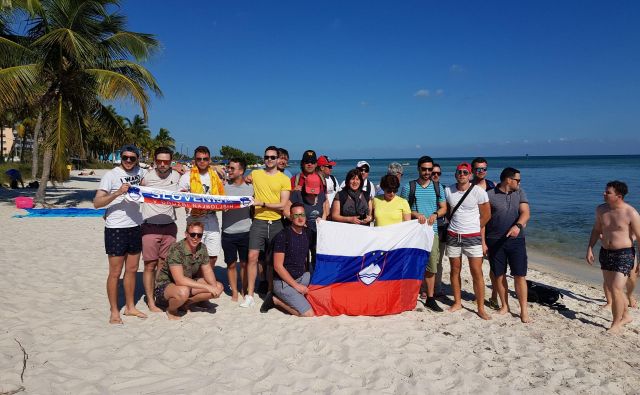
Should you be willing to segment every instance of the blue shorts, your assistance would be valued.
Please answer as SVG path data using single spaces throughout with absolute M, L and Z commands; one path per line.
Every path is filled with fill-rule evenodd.
M 248 259 L 248 255 L 250 232 L 231 234 L 223 232 L 221 238 L 221 243 L 224 254 L 225 263 L 232 264 L 238 261 L 247 263 Z
M 105 228 L 104 236 L 105 248 L 106 254 L 110 256 L 124 256 L 128 254 L 139 254 L 142 250 L 142 236 L 141 225 L 129 228 Z
M 502 238 L 500 239 L 486 239 L 490 265 L 490 269 L 495 276 L 501 276 L 506 274 L 507 265 L 509 265 L 511 276 L 526 276 L 527 273 L 528 263 L 525 240 L 524 238 Z

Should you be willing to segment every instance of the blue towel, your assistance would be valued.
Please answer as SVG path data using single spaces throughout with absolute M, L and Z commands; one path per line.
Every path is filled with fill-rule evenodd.
M 104 216 L 106 209 L 74 208 L 59 208 L 57 209 L 25 209 L 29 213 L 25 215 L 14 215 L 15 218 L 34 217 L 100 217 Z

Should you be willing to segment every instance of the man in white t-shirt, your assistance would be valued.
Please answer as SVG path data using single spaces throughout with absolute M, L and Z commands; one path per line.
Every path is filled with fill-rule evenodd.
M 160 308 L 156 306 L 154 296 L 156 272 L 159 264 L 162 266 L 166 260 L 170 246 L 175 243 L 177 234 L 176 215 L 176 208 L 168 205 L 152 204 L 142 204 L 143 223 L 141 227 L 142 233 L 143 259 L 144 263 L 143 282 L 149 310 L 153 312 L 163 312 Z M 179 191 L 180 174 L 171 167 L 173 151 L 166 147 L 158 147 L 154 152 L 154 169 L 148 172 L 142 180 L 141 185 L 168 191 Z
M 121 165 L 108 172 L 103 176 L 93 202 L 95 208 L 107 207 L 105 218 L 105 230 L 104 234 L 105 248 L 109 263 L 109 272 L 107 280 L 107 295 L 109 300 L 111 313 L 109 323 L 114 324 L 122 324 L 117 301 L 117 287 L 119 278 L 124 265 L 125 271 L 123 281 L 125 300 L 124 315 L 146 318 L 145 314 L 136 309 L 134 295 L 136 277 L 142 245 L 141 224 L 143 220 L 139 204 L 135 202 L 125 200 L 123 195 L 127 192 L 130 186 L 138 186 L 146 172 L 138 166 L 139 150 L 133 145 L 124 145 L 120 151 L 121 159 Z
M 451 266 L 451 285 L 455 302 L 449 309 L 450 313 L 462 309 L 461 298 L 461 280 L 460 276 L 463 253 L 468 258 L 478 310 L 478 315 L 485 320 L 491 319 L 484 309 L 484 280 L 482 270 L 483 253 L 482 244 L 482 235 L 485 226 L 491 216 L 488 194 L 481 188 L 475 186 L 470 183 L 471 173 L 471 166 L 467 163 L 462 163 L 457 166 L 455 175 L 456 184 L 445 189 L 446 198 L 451 214 L 447 237 L 446 247 Z
M 332 171 L 334 166 L 336 166 L 336 162 L 323 155 L 318 158 L 317 164 L 325 180 L 327 201 L 331 207 L 336 194 L 341 190 L 340 185 L 336 177 L 332 175 Z
M 181 177 L 179 183 L 181 190 L 193 193 L 213 195 L 225 195 L 224 187 L 217 173 L 210 165 L 211 159 L 209 149 L 205 146 L 200 146 L 195 149 L 194 156 L 195 166 Z M 198 221 L 204 223 L 204 235 L 201 242 L 206 246 L 211 267 L 214 271 L 217 258 L 221 250 L 221 240 L 220 229 L 216 212 L 212 210 L 191 209 L 186 211 L 191 215 L 187 219 L 187 223 Z

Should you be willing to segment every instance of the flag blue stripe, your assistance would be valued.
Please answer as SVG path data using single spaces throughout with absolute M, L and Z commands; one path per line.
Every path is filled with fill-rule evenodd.
M 429 258 L 429 252 L 423 249 L 409 248 L 402 248 L 384 252 L 386 259 L 386 263 L 377 281 L 400 280 L 406 279 L 417 280 L 422 280 L 427 262 Z M 343 283 L 360 281 L 358 277 L 358 273 L 363 267 L 363 257 L 341 256 L 336 255 L 318 254 L 316 258 L 316 263 L 314 272 L 311 281 L 311 285 L 324 286 L 330 285 L 336 283 Z M 365 267 L 374 260 L 382 269 L 384 260 L 379 254 L 373 259 L 369 253 L 365 259 Z M 373 276 L 366 275 L 368 278 Z

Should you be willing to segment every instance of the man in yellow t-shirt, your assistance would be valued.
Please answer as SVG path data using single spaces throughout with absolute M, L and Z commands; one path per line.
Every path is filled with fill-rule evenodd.
M 380 185 L 384 192 L 383 196 L 376 196 L 373 201 L 373 206 L 375 226 L 385 226 L 411 220 L 411 210 L 407 201 L 403 198 L 396 195 L 400 184 L 398 178 L 394 175 L 387 174 L 382 179 Z
M 251 171 L 251 177 L 254 188 L 254 198 L 255 214 L 250 231 L 249 249 L 247 269 L 247 294 L 240 307 L 252 307 L 255 303 L 254 298 L 255 282 L 257 275 L 259 255 L 279 232 L 284 228 L 281 221 L 282 211 L 289 198 L 291 187 L 289 178 L 277 169 L 278 152 L 276 147 L 272 146 L 266 148 L 264 156 L 265 169 Z

